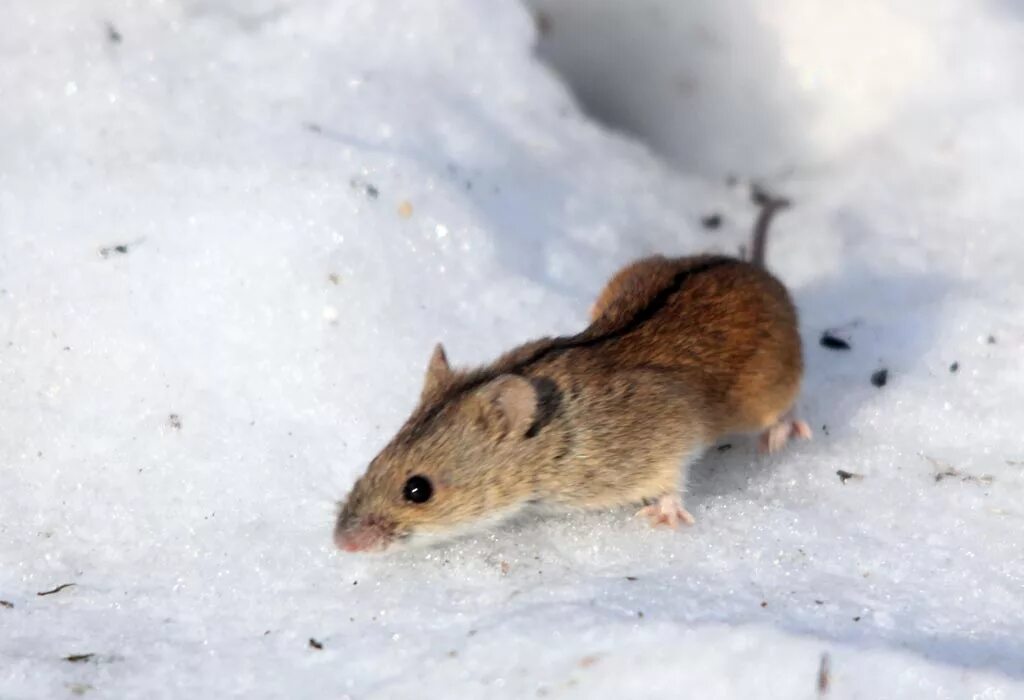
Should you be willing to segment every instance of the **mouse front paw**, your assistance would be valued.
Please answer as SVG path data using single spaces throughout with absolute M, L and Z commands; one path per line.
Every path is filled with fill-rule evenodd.
M 693 525 L 695 521 L 694 517 L 685 509 L 681 497 L 676 494 L 667 494 L 662 496 L 655 502 L 639 510 L 634 517 L 647 517 L 652 527 L 661 527 L 666 526 L 675 530 L 680 524 Z

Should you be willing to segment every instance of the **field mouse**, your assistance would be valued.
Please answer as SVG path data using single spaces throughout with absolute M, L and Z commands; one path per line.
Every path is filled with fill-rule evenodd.
M 500 521 L 533 505 L 571 509 L 596 509 L 635 504 L 654 526 L 694 523 L 681 498 L 687 466 L 725 434 L 760 432 L 762 451 L 776 451 L 792 436 L 810 438 L 810 428 L 792 414 L 803 371 L 796 311 L 784 286 L 764 268 L 765 237 L 772 214 L 786 202 L 766 198 L 754 229 L 750 262 L 715 254 L 678 258 L 654 256 L 629 264 L 610 280 L 592 307 L 590 326 L 576 335 L 536 340 L 509 351 L 487 366 L 470 370 L 452 369 L 439 343 L 430 358 L 419 405 L 388 445 L 374 458 L 341 507 L 333 535 L 337 546 L 346 551 L 380 551 L 402 544 L 441 540 Z

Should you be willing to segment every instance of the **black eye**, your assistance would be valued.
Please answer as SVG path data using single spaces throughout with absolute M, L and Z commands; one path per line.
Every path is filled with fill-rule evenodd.
M 403 488 L 403 496 L 408 501 L 419 504 L 424 503 L 432 497 L 433 489 L 431 482 L 426 477 L 419 475 L 414 475 L 408 479 Z

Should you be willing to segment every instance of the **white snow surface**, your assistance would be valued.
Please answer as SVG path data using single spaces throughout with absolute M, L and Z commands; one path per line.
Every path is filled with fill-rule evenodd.
M 808 0 L 742 22 L 745 2 L 709 3 L 699 12 L 747 38 L 676 42 L 715 85 L 694 124 L 672 101 L 640 101 L 650 141 L 679 163 L 688 160 L 656 139 L 678 125 L 681 142 L 707 146 L 688 171 L 673 170 L 649 148 L 586 117 L 559 76 L 536 57 L 537 23 L 520 4 L 462 0 L 345 3 L 322 0 L 54 0 L 4 4 L 0 46 L 0 601 L 0 697 L 494 698 L 569 697 L 817 698 L 821 655 L 831 659 L 827 698 L 1024 698 L 1024 84 L 1024 5 L 1013 0 L 871 3 L 841 3 L 845 35 Z M 370 557 L 334 552 L 330 536 L 336 503 L 412 409 L 432 343 L 443 339 L 457 364 L 475 365 L 528 338 L 579 331 L 589 304 L 614 269 L 643 254 L 738 250 L 755 214 L 745 180 L 752 175 L 795 201 L 773 227 L 768 262 L 792 290 L 801 313 L 808 367 L 800 408 L 816 438 L 764 459 L 744 437 L 693 467 L 687 500 L 698 524 L 681 532 L 652 531 L 626 510 L 528 519 L 434 548 Z M 772 137 L 720 63 L 723 40 L 739 65 L 756 66 L 766 50 L 774 133 L 810 135 L 790 152 Z M 588 40 L 562 31 L 572 11 L 554 11 L 544 42 Z M 817 342 L 828 327 L 850 340 L 850 352 L 828 351 Z M 739 182 L 700 172 L 727 164 Z M 721 213 L 721 228 L 703 230 L 701 216 Z M 887 61 L 865 47 L 904 47 Z M 889 369 L 884 388 L 869 382 L 879 368 Z M 634 46 L 621 61 L 651 61 Z

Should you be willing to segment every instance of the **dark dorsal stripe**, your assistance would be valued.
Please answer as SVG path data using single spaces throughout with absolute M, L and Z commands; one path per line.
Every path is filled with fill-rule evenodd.
M 562 393 L 555 381 L 547 377 L 535 377 L 530 380 L 537 394 L 537 406 L 534 421 L 525 434 L 526 439 L 534 437 L 547 425 L 551 422 L 558 413 L 562 402 Z
M 659 292 L 627 322 L 615 329 L 599 334 L 591 334 L 589 328 L 575 335 L 555 338 L 526 357 L 512 364 L 494 366 L 471 373 L 465 381 L 452 388 L 423 414 L 412 428 L 413 434 L 421 432 L 449 402 L 504 374 L 520 375 L 532 365 L 569 350 L 592 347 L 621 338 L 636 330 L 656 315 L 668 302 L 692 277 L 725 265 L 741 263 L 738 259 L 722 256 L 716 256 L 692 267 L 677 272 L 666 286 Z M 541 427 L 535 422 L 529 432 L 529 437 L 535 436 Z M 545 426 L 554 415 L 553 409 L 542 422 Z

